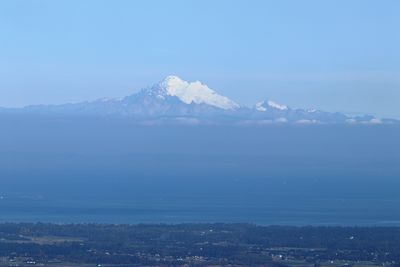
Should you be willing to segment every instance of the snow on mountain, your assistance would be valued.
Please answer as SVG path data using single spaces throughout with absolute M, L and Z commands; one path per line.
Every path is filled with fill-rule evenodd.
M 259 111 L 264 112 L 268 110 L 264 107 L 264 102 L 259 102 L 257 103 L 256 104 L 255 109 Z
M 238 108 L 239 106 L 238 104 L 226 97 L 218 94 L 213 90 L 206 85 L 202 84 L 200 81 L 190 82 L 185 81 L 176 76 L 169 76 L 159 83 L 159 89 L 161 89 L 159 92 L 159 97 L 164 97 L 165 95 L 174 96 L 178 97 L 181 101 L 187 104 L 195 103 L 196 104 L 205 104 L 219 108 L 227 110 L 232 110 Z
M 225 96 L 220 95 L 206 85 L 198 81 L 192 82 L 185 81 L 176 76 L 169 76 L 160 82 L 135 94 L 121 98 L 104 98 L 92 101 L 59 105 L 42 105 L 30 106 L 19 109 L 0 109 L 1 113 L 49 114 L 68 115 L 88 115 L 95 116 L 99 115 L 128 116 L 147 123 L 171 122 L 195 124 L 200 123 L 213 123 L 256 124 L 285 123 L 308 124 L 313 123 L 345 123 L 349 124 L 358 123 L 378 124 L 383 123 L 399 123 L 395 120 L 381 120 L 369 115 L 351 117 L 341 113 L 326 112 L 313 109 L 294 109 L 270 100 L 261 101 L 251 108 L 239 105 Z
M 259 111 L 263 112 L 268 111 L 266 110 L 273 108 L 271 109 L 276 109 L 282 111 L 288 110 L 289 109 L 288 106 L 276 103 L 276 102 L 269 100 L 265 100 L 267 101 L 263 101 L 256 104 L 256 109 Z
M 282 110 L 286 110 L 289 108 L 285 105 L 282 105 L 272 101 L 267 101 L 268 106 L 269 106 L 276 109 Z

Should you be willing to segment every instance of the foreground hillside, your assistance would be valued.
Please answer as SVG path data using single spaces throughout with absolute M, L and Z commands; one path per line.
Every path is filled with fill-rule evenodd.
M 191 224 L 169 225 L 108 225 L 86 224 L 78 225 L 34 224 L 1 224 L 0 229 L 0 266 L 30 266 L 34 265 L 49 266 L 383 266 L 400 266 L 400 228 L 316 227 L 259 226 L 244 224 Z

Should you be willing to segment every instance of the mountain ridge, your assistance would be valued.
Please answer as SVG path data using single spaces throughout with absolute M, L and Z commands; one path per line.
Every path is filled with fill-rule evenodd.
M 181 123 L 223 123 L 246 124 L 290 123 L 303 124 L 321 124 L 344 123 L 349 124 L 360 123 L 367 124 L 398 123 L 398 121 L 390 119 L 380 119 L 370 115 L 350 116 L 337 112 L 327 112 L 315 109 L 294 109 L 286 105 L 278 103 L 269 99 L 256 103 L 253 107 L 247 107 L 239 104 L 225 96 L 219 94 L 215 91 L 199 81 L 189 82 L 183 80 L 176 76 L 171 75 L 150 87 L 145 88 L 134 94 L 121 98 L 102 98 L 92 101 L 55 105 L 33 105 L 20 108 L 9 109 L 4 108 L 0 109 L 1 113 L 57 114 L 64 115 L 95 115 L 104 116 L 111 115 L 132 117 L 139 121 L 157 121 L 162 122 L 169 121 Z

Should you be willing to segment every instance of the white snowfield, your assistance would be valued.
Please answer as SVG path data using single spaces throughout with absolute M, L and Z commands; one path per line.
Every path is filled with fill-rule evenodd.
M 286 110 L 289 108 L 285 105 L 282 105 L 275 102 L 269 100 L 267 103 L 268 103 L 268 107 L 269 106 L 276 109 L 282 110 Z
M 256 110 L 263 112 L 265 112 L 267 110 L 264 106 L 264 102 L 258 102 L 260 103 L 256 103 Z
M 288 106 L 280 104 L 277 103 L 270 100 L 266 101 L 263 101 L 256 104 L 256 109 L 263 112 L 267 111 L 267 107 L 284 111 L 284 110 L 288 110 Z
M 202 84 L 200 81 L 190 82 L 185 81 L 176 76 L 167 76 L 159 85 L 162 90 L 168 95 L 178 97 L 182 101 L 187 104 L 195 103 L 196 104 L 205 104 L 217 107 L 222 109 L 229 110 L 239 108 L 238 104 L 226 97 L 218 94 L 213 90 L 206 85 Z

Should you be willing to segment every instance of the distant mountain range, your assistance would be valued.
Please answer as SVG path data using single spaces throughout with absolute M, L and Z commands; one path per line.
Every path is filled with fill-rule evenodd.
M 338 112 L 334 113 L 313 109 L 296 109 L 268 100 L 262 101 L 251 107 L 242 106 L 228 98 L 217 93 L 206 85 L 198 81 L 192 82 L 185 81 L 175 76 L 169 76 L 162 81 L 135 94 L 118 99 L 99 99 L 94 101 L 57 105 L 34 105 L 21 108 L 8 109 L 4 108 L 0 110 L 1 113 L 71 115 L 110 116 L 120 116 L 131 117 L 139 122 L 146 123 L 186 123 L 190 124 L 211 123 L 258 124 L 283 123 L 312 124 L 321 124 L 362 123 L 367 124 L 398 123 L 398 121 L 390 119 L 379 119 L 370 115 L 356 116 L 352 117 Z

